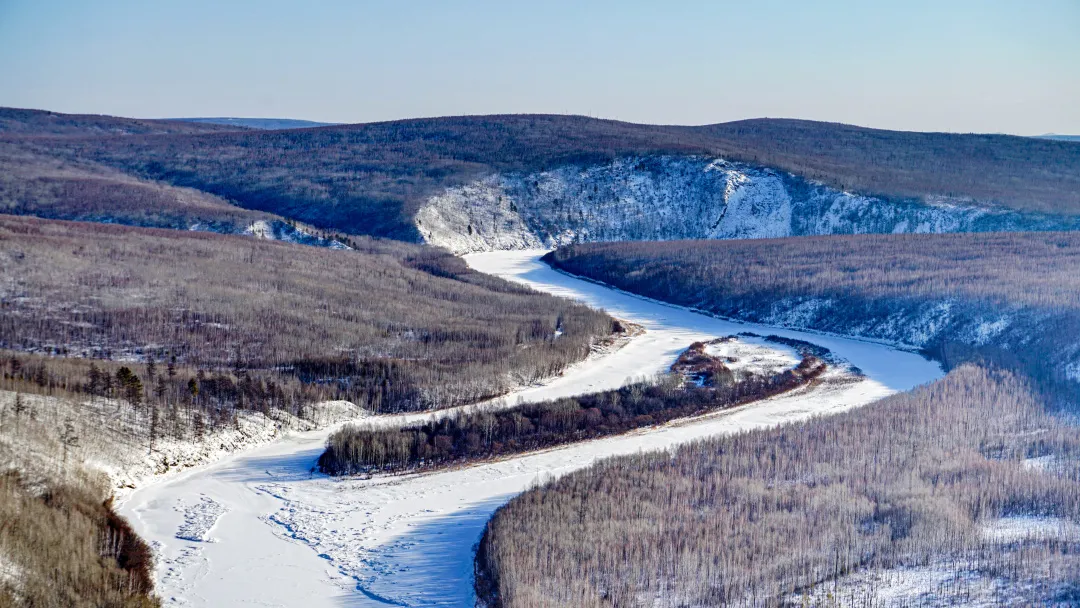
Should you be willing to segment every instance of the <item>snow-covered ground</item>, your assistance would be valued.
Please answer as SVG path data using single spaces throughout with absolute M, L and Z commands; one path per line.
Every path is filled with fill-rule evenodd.
M 944 606 L 972 608 L 985 608 L 1014 605 L 1031 605 L 1032 594 L 1042 583 L 1021 577 L 997 575 L 990 571 L 974 569 L 971 562 L 961 558 L 954 560 L 939 560 L 927 565 L 910 565 L 885 568 L 863 568 L 837 579 L 824 582 L 811 589 L 789 596 L 787 604 L 816 607 L 860 605 L 887 608 L 912 608 Z M 986 545 L 1005 545 L 1030 541 L 1036 542 L 1054 540 L 1073 543 L 1080 539 L 1080 526 L 1068 519 L 1052 516 L 1017 515 L 985 520 L 979 523 L 978 534 Z M 1064 600 L 1050 605 L 1072 606 L 1076 603 L 1063 594 Z
M 477 270 L 533 285 L 537 289 L 577 299 L 644 327 L 646 331 L 615 352 L 581 363 L 546 385 L 526 388 L 507 400 L 538 400 L 618 387 L 631 379 L 663 372 L 690 343 L 746 331 L 784 336 L 820 344 L 861 369 L 867 376 L 857 382 L 827 383 L 724 412 L 628 434 L 479 465 L 417 475 L 332 479 L 310 472 L 330 429 L 294 434 L 276 442 L 135 491 L 120 510 L 158 551 L 158 591 L 168 604 L 198 606 L 262 605 L 267 606 L 472 606 L 473 549 L 494 509 L 531 485 L 589 465 L 600 457 L 666 448 L 706 436 L 766 426 L 841 411 L 938 378 L 941 368 L 917 355 L 881 344 L 729 322 L 639 298 L 555 272 L 538 261 L 540 251 L 478 253 L 466 259 Z
M 705 352 L 710 355 L 721 358 L 729 369 L 737 374 L 743 372 L 766 376 L 777 374 L 797 366 L 801 359 L 800 355 L 792 347 L 779 344 L 766 342 L 764 339 L 747 336 L 741 336 L 736 340 L 725 341 L 706 345 Z
M 994 576 L 968 569 L 962 564 L 941 562 L 923 566 L 902 566 L 891 568 L 858 570 L 848 576 L 821 584 L 815 588 L 788 597 L 788 605 L 821 608 L 843 606 L 869 606 L 884 608 L 937 608 L 943 606 L 954 608 L 994 608 L 1013 605 L 1019 606 L 1030 605 L 1031 584 Z

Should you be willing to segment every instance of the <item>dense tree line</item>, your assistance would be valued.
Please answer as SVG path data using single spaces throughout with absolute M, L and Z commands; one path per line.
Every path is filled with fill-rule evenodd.
M 284 131 L 207 130 L 172 122 L 169 133 L 158 123 L 131 120 L 125 136 L 110 134 L 125 129 L 120 123 L 96 130 L 78 125 L 106 119 L 99 117 L 62 116 L 54 118 L 8 110 L 6 134 L 0 130 L 0 137 L 20 149 L 69 161 L 93 161 L 137 177 L 197 189 L 252 209 L 280 214 L 323 228 L 409 240 L 419 238 L 412 221 L 418 207 L 429 195 L 495 171 L 537 171 L 561 165 L 606 162 L 618 157 L 654 154 L 704 154 L 776 168 L 842 189 L 889 197 L 916 198 L 937 195 L 992 201 L 1020 210 L 1074 214 L 1080 211 L 1080 154 L 1074 143 L 1009 136 L 907 133 L 803 121 L 754 120 L 699 127 L 641 125 L 573 116 L 527 115 L 436 118 Z
M 202 370 L 223 402 L 249 400 L 271 381 L 280 387 L 296 380 L 309 387 L 292 395 L 349 400 L 378 411 L 400 411 L 445 407 L 497 396 L 518 382 L 530 382 L 557 374 L 569 364 L 586 356 L 594 342 L 609 337 L 615 323 L 601 312 L 475 272 L 446 252 L 402 243 L 355 240 L 355 251 L 341 251 L 202 233 L 167 231 L 0 216 L 0 274 L 5 290 L 0 301 L 0 348 L 71 357 L 147 362 L 174 357 L 181 366 Z
M 55 219 L 98 222 L 184 230 L 195 229 L 226 234 L 241 234 L 260 222 L 274 233 L 290 229 L 287 235 L 273 235 L 298 242 L 326 246 L 335 241 L 345 243 L 354 240 L 335 231 L 318 230 L 272 214 L 240 208 L 221 198 L 201 191 L 138 178 L 87 160 L 66 161 L 23 149 L 8 142 L 0 141 L 0 213 Z
M 856 571 L 928 564 L 958 574 L 957 583 L 983 575 L 1023 594 L 1023 603 L 1043 604 L 1074 588 L 1080 569 L 1075 542 L 1036 536 L 1006 545 L 988 538 L 980 531 L 1000 516 L 1053 516 L 1080 521 L 1079 430 L 1046 413 L 1024 383 L 1012 375 L 963 365 L 941 381 L 838 416 L 696 443 L 669 453 L 645 454 L 609 460 L 522 494 L 498 511 L 488 526 L 478 553 L 478 593 L 492 606 L 652 606 L 659 600 L 676 605 L 801 606 L 817 587 L 843 590 L 845 577 Z M 941 605 L 962 598 L 971 588 L 956 583 L 935 597 Z M 869 605 L 874 589 L 858 597 L 828 596 L 841 605 Z M 1025 466 L 1025 458 L 1052 458 L 1056 465 L 1047 471 Z
M 724 387 L 732 385 L 737 381 L 734 374 L 720 358 L 706 353 L 706 342 L 695 342 L 677 357 L 671 368 L 671 372 L 677 374 L 698 386 L 707 387 Z M 715 339 L 712 343 L 728 342 L 733 337 Z
M 396 471 L 513 454 L 606 436 L 766 398 L 803 386 L 823 374 L 827 366 L 816 357 L 806 356 L 795 368 L 769 376 L 746 374 L 736 380 L 719 359 L 703 354 L 703 344 L 697 342 L 675 363 L 673 376 L 656 383 L 638 383 L 615 390 L 519 406 L 512 409 L 444 417 L 412 427 L 396 428 L 366 428 L 362 426 L 346 426 L 328 439 L 327 448 L 317 461 L 320 469 L 330 474 L 343 475 L 377 471 Z M 683 376 L 694 382 L 678 381 Z

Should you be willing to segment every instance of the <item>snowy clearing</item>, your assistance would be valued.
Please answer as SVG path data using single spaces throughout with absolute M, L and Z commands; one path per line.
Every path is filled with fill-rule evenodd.
M 741 336 L 736 340 L 726 341 L 707 345 L 705 350 L 707 354 L 721 358 L 732 372 L 747 372 L 766 376 L 779 373 L 797 366 L 801 358 L 794 348 L 774 343 L 769 343 L 761 338 Z
M 1074 541 L 1080 538 L 1080 526 L 1065 518 L 1050 516 L 1019 515 L 992 519 L 983 523 L 980 530 L 981 536 L 984 541 L 996 543 L 1012 543 L 1027 540 L 1046 540 L 1053 539 L 1067 541 Z
M 600 457 L 666 448 L 716 434 L 770 426 L 815 415 L 842 411 L 941 377 L 941 368 L 917 355 L 880 344 L 730 322 L 642 299 L 553 271 L 538 261 L 542 251 L 514 251 L 477 254 L 466 258 L 478 270 L 525 283 L 543 291 L 577 299 L 644 327 L 646 332 L 605 356 L 593 357 L 545 385 L 522 389 L 504 401 L 541 400 L 619 387 L 628 380 L 663 372 L 689 344 L 745 331 L 782 336 L 820 344 L 867 374 L 857 382 L 825 383 L 760 402 L 664 426 L 484 464 L 427 474 L 340 479 L 311 473 L 330 429 L 300 433 L 133 492 L 120 510 L 158 552 L 158 591 L 168 605 L 203 606 L 263 605 L 268 606 L 471 606 L 474 602 L 472 583 L 474 547 L 494 509 L 531 485 L 587 466 Z M 212 543 L 178 539 L 191 505 L 217 504 Z M 416 416 L 398 416 L 385 424 L 410 422 Z
M 947 563 L 935 563 L 931 565 L 861 570 L 835 581 L 826 582 L 806 592 L 790 596 L 787 601 L 792 605 L 815 607 L 851 606 L 855 605 L 888 608 L 930 608 L 942 606 L 973 608 L 987 608 L 1024 603 L 1017 598 L 1024 598 L 1025 585 L 967 569 L 962 565 Z

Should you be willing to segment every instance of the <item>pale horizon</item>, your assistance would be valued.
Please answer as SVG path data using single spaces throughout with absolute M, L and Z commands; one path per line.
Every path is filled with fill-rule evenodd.
M 142 3 L 131 0 L 108 0 L 90 5 L 64 0 L 11 0 L 0 5 L 0 105 L 79 114 L 101 114 L 136 118 L 263 117 L 350 124 L 426 117 L 501 114 L 568 114 L 647 124 L 703 125 L 766 117 L 826 121 L 891 130 L 1029 135 L 1080 134 L 1080 5 L 1068 0 L 1054 0 L 1027 6 L 1003 1 L 911 2 L 890 6 L 835 0 L 809 6 L 789 0 L 755 3 L 689 3 L 660 7 L 641 2 L 550 3 L 540 7 L 476 1 L 447 6 L 441 3 L 325 2 L 310 6 L 281 1 L 217 4 L 205 1 Z

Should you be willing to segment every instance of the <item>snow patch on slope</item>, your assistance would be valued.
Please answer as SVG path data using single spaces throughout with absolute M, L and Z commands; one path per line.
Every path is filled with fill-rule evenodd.
M 722 200 L 723 210 L 720 220 L 708 233 L 708 238 L 773 238 L 790 236 L 792 227 L 792 201 L 777 173 L 767 171 L 757 174 L 750 174 L 722 161 L 713 161 L 705 170 L 718 172 L 725 182 Z
M 221 224 L 197 222 L 187 227 L 188 231 L 243 235 L 261 239 L 278 241 L 339 250 L 348 250 L 352 248 L 337 240 L 321 236 L 312 228 L 279 220 L 257 220 L 243 228 L 230 224 Z
M 787 605 L 812 607 L 859 606 L 872 606 L 876 608 L 934 608 L 942 606 L 977 608 L 1012 605 L 1030 597 L 1030 585 L 972 570 L 961 565 L 943 562 L 922 566 L 902 566 L 861 570 L 834 581 L 827 581 L 805 592 L 793 594 L 787 598 Z
M 336 240 L 320 237 L 307 228 L 285 222 L 277 221 L 257 220 L 247 227 L 242 234 L 268 240 L 275 240 L 292 243 L 323 247 L 338 250 L 347 250 L 351 248 Z
M 1065 366 L 1064 370 L 1067 378 L 1075 382 L 1080 383 L 1080 359 Z

